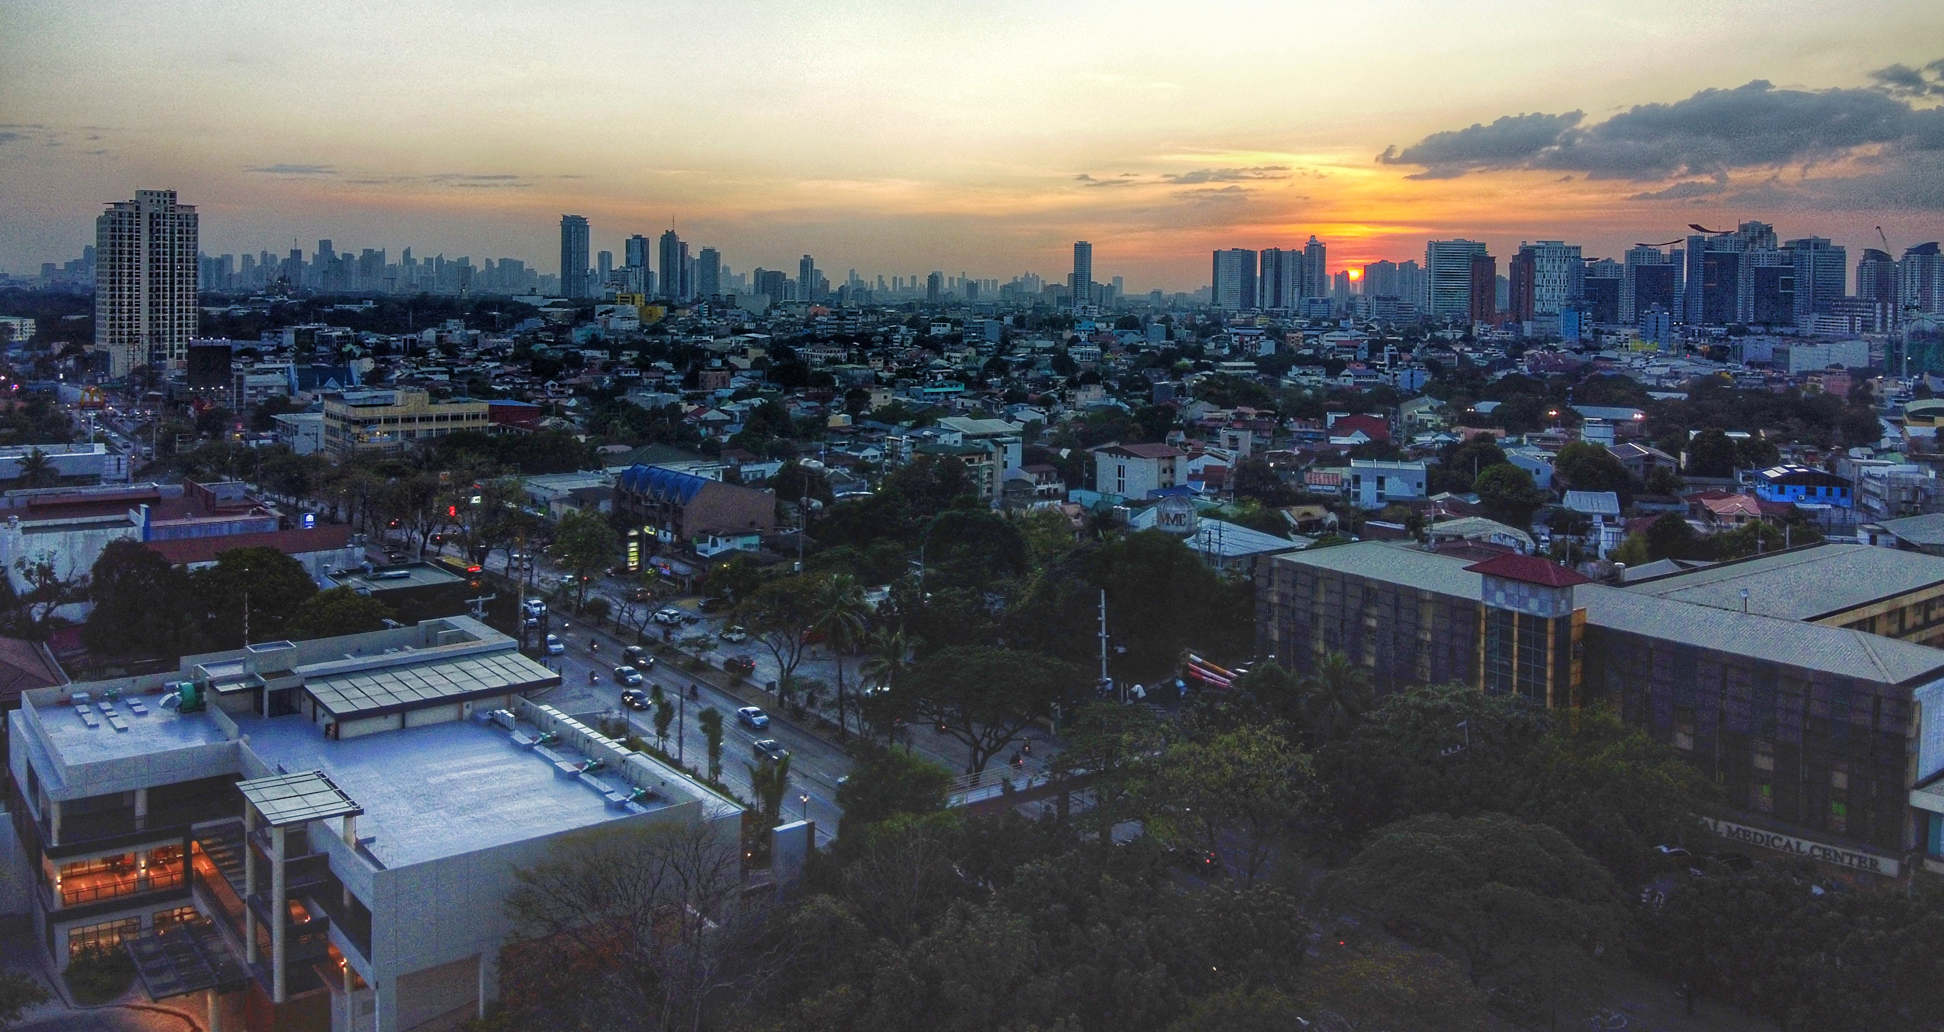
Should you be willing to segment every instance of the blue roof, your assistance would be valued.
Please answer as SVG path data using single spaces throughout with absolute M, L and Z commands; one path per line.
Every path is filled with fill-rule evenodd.
M 619 475 L 619 485 L 623 490 L 652 496 L 660 500 L 684 504 L 690 502 L 709 482 L 707 478 L 663 467 L 636 464 Z

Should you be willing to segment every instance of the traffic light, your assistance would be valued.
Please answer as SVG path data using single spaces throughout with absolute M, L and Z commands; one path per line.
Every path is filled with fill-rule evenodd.
M 457 513 L 457 509 L 456 505 L 448 505 L 448 516 L 456 518 Z

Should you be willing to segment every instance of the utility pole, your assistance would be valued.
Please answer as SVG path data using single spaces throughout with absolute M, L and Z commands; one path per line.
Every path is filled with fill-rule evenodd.
M 678 690 L 678 711 L 676 733 L 678 748 L 678 766 L 685 764 L 685 714 L 686 694 Z
M 1106 623 L 1106 595 L 1103 587 L 1100 592 L 1099 616 L 1100 668 L 1100 682 L 1103 688 L 1111 688 L 1113 683 L 1109 675 L 1108 664 L 1108 635 Z

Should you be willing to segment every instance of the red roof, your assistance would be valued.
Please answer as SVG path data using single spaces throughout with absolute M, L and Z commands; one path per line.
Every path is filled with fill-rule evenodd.
M 1591 582 L 1591 580 L 1573 570 L 1537 556 L 1505 554 L 1466 567 L 1467 571 L 1500 578 L 1549 587 L 1560 588 Z
M 146 542 L 146 547 L 160 554 L 174 566 L 215 561 L 219 553 L 235 548 L 254 547 L 272 547 L 289 556 L 342 549 L 349 544 L 352 528 L 348 525 L 324 525 L 311 530 L 287 530 Z

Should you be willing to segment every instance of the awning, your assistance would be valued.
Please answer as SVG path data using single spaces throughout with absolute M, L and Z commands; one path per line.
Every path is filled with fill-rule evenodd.
M 199 922 L 160 931 L 151 931 L 127 940 L 125 944 L 144 988 L 152 999 L 159 1001 L 215 988 L 220 992 L 239 989 L 250 983 L 251 977 L 211 923 Z

